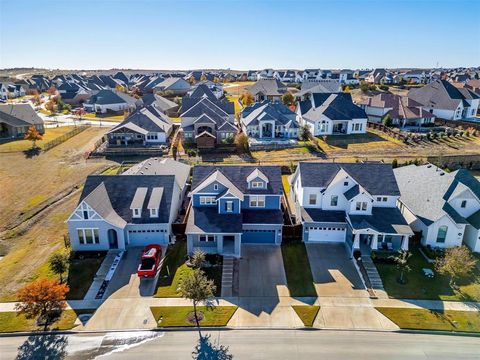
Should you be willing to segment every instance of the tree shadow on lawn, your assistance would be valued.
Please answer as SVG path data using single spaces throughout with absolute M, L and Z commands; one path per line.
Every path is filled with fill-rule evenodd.
M 50 359 L 54 360 L 63 359 L 67 356 L 66 348 L 68 341 L 67 337 L 64 335 L 30 335 L 27 339 L 18 349 L 16 360 L 45 359 Z
M 195 360 L 229 360 L 233 359 L 233 355 L 229 353 L 229 347 L 222 345 L 218 343 L 213 343 L 211 340 L 211 335 L 209 334 L 204 336 L 200 336 L 198 343 L 194 349 L 192 353 L 192 358 Z
M 36 148 L 31 148 L 27 150 L 24 150 L 23 152 L 26 158 L 30 159 L 31 158 L 36 157 L 34 156 L 39 156 L 41 152 L 41 149 L 38 147 L 34 147 Z

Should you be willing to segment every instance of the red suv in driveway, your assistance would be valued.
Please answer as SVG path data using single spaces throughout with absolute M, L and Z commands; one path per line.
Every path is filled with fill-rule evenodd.
M 162 253 L 161 246 L 156 244 L 146 245 L 143 250 L 141 258 L 141 262 L 138 268 L 137 273 L 139 277 L 154 277 L 158 270 L 161 258 Z

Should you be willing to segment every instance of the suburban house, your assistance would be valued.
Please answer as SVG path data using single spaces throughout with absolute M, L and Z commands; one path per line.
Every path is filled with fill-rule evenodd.
M 262 79 L 250 86 L 246 87 L 246 91 L 250 92 L 254 96 L 255 102 L 261 102 L 265 100 L 276 101 L 281 101 L 282 96 L 287 92 L 287 86 L 277 79 L 270 78 L 268 79 Z
M 150 244 L 157 244 L 166 245 L 174 240 L 171 229 L 171 224 L 177 218 L 181 203 L 181 197 L 182 189 L 179 185 L 179 180 L 188 176 L 189 170 L 185 168 L 179 173 L 180 169 L 173 175 L 92 175 L 87 177 L 79 202 L 67 221 L 72 249 L 76 251 L 94 251 L 114 249 L 126 250 L 128 247 L 143 246 Z
M 214 148 L 216 144 L 228 142 L 233 142 L 233 139 L 237 132 L 237 128 L 234 122 L 234 103 L 224 100 L 213 100 L 206 96 L 199 98 L 193 98 L 185 97 L 182 102 L 181 125 L 185 141 L 196 144 L 198 148 Z
M 408 97 L 421 104 L 426 110 L 431 112 L 438 118 L 449 120 L 457 120 L 475 117 L 479 107 L 480 99 L 480 95 L 467 88 L 457 88 L 452 84 L 445 80 L 438 80 L 419 88 L 411 89 L 408 93 Z
M 167 115 L 167 116 L 176 117 L 179 108 L 178 104 L 168 99 L 157 94 L 150 93 L 142 96 L 143 106 L 152 106 L 156 108 L 161 112 Z
M 0 105 L 0 138 L 22 138 L 26 134 L 29 127 L 34 126 L 41 135 L 45 133 L 43 120 L 36 112 L 33 108 L 30 103 L 21 104 L 14 104 Z
M 67 81 L 58 86 L 57 90 L 63 102 L 72 105 L 78 105 L 82 104 L 89 99 L 93 92 L 85 88 L 80 86 L 74 82 L 69 82 Z
M 341 84 L 352 85 L 360 84 L 358 79 L 354 77 L 354 71 L 346 69 L 342 70 L 341 70 L 338 75 L 338 79 Z
M 204 80 L 192 86 L 190 90 L 187 92 L 187 96 L 194 97 L 201 97 L 200 93 L 204 92 L 203 88 L 207 88 L 217 99 L 220 99 L 224 94 L 224 92 L 223 87 L 221 83 L 216 83 L 208 80 Z
M 190 83 L 184 79 L 180 77 L 170 77 L 165 79 L 154 87 L 153 90 L 155 92 L 160 92 L 167 96 L 169 95 L 174 96 L 178 96 L 176 95 L 182 96 L 186 94 L 190 89 Z
M 480 252 L 480 184 L 476 178 L 472 176 L 468 170 L 462 169 L 449 173 L 431 164 L 419 166 L 412 165 L 396 168 L 394 172 L 401 194 L 398 206 L 413 230 L 421 235 L 421 243 L 436 248 L 446 248 L 466 244 L 472 251 Z
M 166 143 L 173 129 L 173 125 L 169 117 L 153 106 L 139 108 L 132 113 L 124 120 L 120 123 L 112 128 L 107 134 L 108 140 L 108 146 L 146 146 L 157 145 Z
M 360 250 L 364 253 L 368 253 L 372 250 L 391 250 L 408 249 L 409 238 L 413 233 L 407 223 L 396 204 L 400 194 L 391 165 L 378 162 L 373 163 L 326 163 L 300 162 L 295 172 L 290 178 L 292 193 L 296 206 L 296 218 L 303 228 L 303 241 L 308 242 L 322 242 L 345 243 L 350 251 Z
M 26 88 L 23 86 L 24 85 L 5 82 L 4 83 L 0 83 L 0 99 L 6 100 L 10 98 L 16 98 L 21 96 L 25 96 L 26 92 Z
M 385 69 L 379 68 L 373 70 L 365 77 L 365 81 L 370 83 L 379 84 L 389 84 L 393 83 L 393 76 L 390 72 Z
M 301 90 L 294 95 L 298 100 L 306 100 L 310 98 L 312 94 L 319 93 L 342 93 L 342 88 L 340 83 L 338 80 L 326 79 L 319 80 L 312 80 L 306 81 L 302 83 Z
M 410 98 L 388 93 L 382 93 L 366 99 L 366 100 L 357 104 L 364 109 L 368 117 L 368 120 L 372 122 L 380 123 L 388 114 L 392 120 L 392 124 L 402 127 L 409 126 L 420 126 L 434 122 L 435 115 L 424 109 L 421 104 Z
M 241 257 L 241 244 L 280 244 L 282 237 L 283 214 L 281 208 L 281 199 L 283 195 L 280 166 L 195 166 L 193 170 L 191 197 L 192 205 L 188 217 L 186 230 L 188 254 L 191 254 L 196 248 L 206 252 Z
M 310 98 L 299 102 L 297 108 L 297 119 L 300 124 L 308 126 L 313 136 L 352 134 L 357 134 L 366 133 L 367 127 L 367 116 L 364 110 L 353 103 L 350 93 L 314 93 Z
M 106 113 L 122 113 L 127 110 L 128 111 L 135 110 L 136 107 L 142 105 L 141 99 L 136 99 L 122 92 L 117 91 L 113 90 L 104 89 L 99 91 L 93 95 L 83 104 L 84 108 L 87 112 L 92 112 L 105 114 Z
M 240 124 L 243 131 L 249 138 L 262 141 L 277 140 L 282 140 L 297 139 L 299 134 L 299 126 L 296 119 L 296 113 L 291 110 L 281 102 L 271 102 L 267 100 L 260 103 L 256 103 L 244 109 L 241 114 Z

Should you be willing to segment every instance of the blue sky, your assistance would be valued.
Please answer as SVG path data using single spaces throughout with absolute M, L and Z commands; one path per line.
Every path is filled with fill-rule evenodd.
M 244 70 L 269 67 L 278 68 L 310 68 L 432 67 L 438 64 L 444 67 L 480 65 L 480 20 L 474 18 L 480 13 L 480 1 L 426 1 L 359 1 L 280 1 L 231 1 L 91 0 L 10 0 L 0 0 L 0 68 L 28 66 L 67 69 L 100 69 L 119 68 L 164 69 L 227 68 Z

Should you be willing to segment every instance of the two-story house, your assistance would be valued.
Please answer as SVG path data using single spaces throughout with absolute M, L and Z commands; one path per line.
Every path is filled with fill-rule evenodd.
M 396 205 L 400 194 L 391 165 L 380 163 L 318 163 L 300 162 L 295 172 L 290 178 L 292 193 L 296 206 L 296 213 L 297 221 L 303 225 L 303 241 L 308 242 L 328 242 L 345 243 L 351 251 L 358 249 L 365 253 L 379 249 L 389 250 L 408 249 L 409 237 L 413 233 Z
M 162 175 L 145 175 L 141 174 L 129 175 L 92 175 L 87 177 L 79 202 L 67 221 L 72 249 L 76 251 L 94 251 L 114 249 L 124 250 L 129 247 L 157 244 L 166 245 L 173 240 L 171 225 L 176 219 L 180 208 L 184 184 L 178 184 L 187 178 L 190 170 L 188 166 L 176 166 L 174 174 Z
M 195 166 L 193 170 L 191 197 L 191 207 L 188 218 L 186 231 L 188 252 L 192 253 L 196 248 L 206 252 L 241 257 L 241 244 L 280 244 L 282 237 L 283 214 L 281 208 L 281 200 L 283 195 L 280 166 Z
M 468 170 L 462 169 L 448 173 L 432 164 L 419 166 L 412 165 L 398 168 L 393 170 L 402 195 L 399 200 L 399 207 L 413 230 L 421 234 L 421 244 L 441 248 L 446 248 L 466 244 L 472 251 L 480 252 L 480 184 L 476 178 L 472 176 Z
M 353 103 L 350 93 L 313 93 L 309 99 L 298 102 L 297 111 L 297 119 L 300 124 L 308 126 L 313 136 L 352 134 L 357 134 L 366 133 L 367 127 L 367 116 L 364 110 Z
M 292 111 L 282 103 L 276 102 L 265 101 L 260 103 L 256 103 L 246 108 L 242 111 L 240 121 L 243 132 L 248 135 L 250 139 L 254 139 L 263 141 L 274 140 L 279 140 L 298 139 L 299 126 L 296 120 L 296 113 Z

